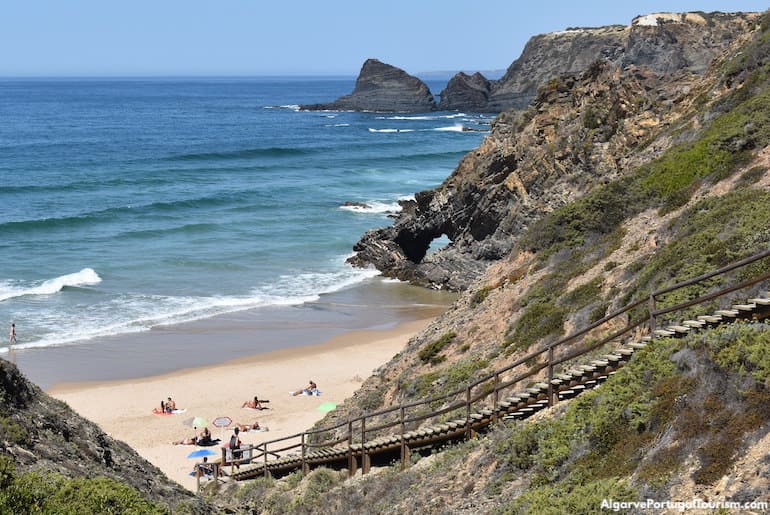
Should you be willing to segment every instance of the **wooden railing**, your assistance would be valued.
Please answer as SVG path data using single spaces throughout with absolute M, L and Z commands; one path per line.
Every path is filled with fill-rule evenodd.
M 404 434 L 419 427 L 428 420 L 465 418 L 465 436 L 470 436 L 472 431 L 471 414 L 488 406 L 495 406 L 506 395 L 525 381 L 547 380 L 549 407 L 558 400 L 553 387 L 554 373 L 572 362 L 612 343 L 621 344 L 620 339 L 633 331 L 653 333 L 661 318 L 699 304 L 711 301 L 770 279 L 769 267 L 765 264 L 763 272 L 739 283 L 671 306 L 661 306 L 659 299 L 663 295 L 695 285 L 701 285 L 708 280 L 761 261 L 770 257 L 769 250 L 706 274 L 650 293 L 648 297 L 636 301 L 606 316 L 583 329 L 521 357 L 505 367 L 497 370 L 457 390 L 359 416 L 332 426 L 310 430 L 250 446 L 250 464 L 261 464 L 267 477 L 270 458 L 278 458 L 288 454 L 299 455 L 300 470 L 305 473 L 310 469 L 306 458 L 315 450 L 347 445 L 347 457 L 351 474 L 357 470 L 356 455 L 361 456 L 362 473 L 368 472 L 370 464 L 365 444 L 375 438 L 384 434 L 400 434 L 402 467 L 406 465 L 408 456 Z M 601 336 L 594 342 L 580 342 L 587 336 L 606 325 L 617 327 L 619 320 L 623 326 Z M 633 321 L 631 315 L 641 310 Z M 235 459 L 235 463 L 248 461 Z

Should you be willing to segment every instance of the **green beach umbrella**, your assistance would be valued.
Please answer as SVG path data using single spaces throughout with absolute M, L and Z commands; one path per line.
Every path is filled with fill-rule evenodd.
M 329 402 L 325 402 L 320 405 L 317 409 L 322 412 L 329 412 L 333 410 L 337 407 L 335 403 Z
M 209 421 L 203 417 L 197 416 L 193 418 L 187 419 L 182 422 L 188 426 L 199 428 L 207 427 L 209 425 Z

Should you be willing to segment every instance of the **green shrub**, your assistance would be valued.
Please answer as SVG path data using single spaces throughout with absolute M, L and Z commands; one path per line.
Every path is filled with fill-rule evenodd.
M 602 479 L 583 483 L 564 485 L 546 485 L 531 489 L 506 506 L 500 508 L 494 513 L 509 515 L 536 513 L 542 515 L 585 514 L 598 513 L 603 512 L 602 505 L 603 501 L 626 502 L 639 500 L 639 494 L 626 480 L 610 479 Z M 608 511 L 614 508 L 610 505 Z
M 26 473 L 16 476 L 8 486 L 0 491 L 0 513 L 44 513 L 155 514 L 164 514 L 169 513 L 168 509 L 143 498 L 138 491 L 127 485 L 105 477 L 68 479 L 55 473 Z
M 550 303 L 539 302 L 527 307 L 513 328 L 511 335 L 505 340 L 510 352 L 526 349 L 541 339 L 553 334 L 561 334 L 568 310 Z
M 471 307 L 474 308 L 483 303 L 486 299 L 492 290 L 492 287 L 482 287 L 474 293 L 471 299 Z
M 445 360 L 445 356 L 440 356 L 440 352 L 456 338 L 456 332 L 447 332 L 438 339 L 426 345 L 419 351 L 418 356 L 423 363 L 437 364 Z

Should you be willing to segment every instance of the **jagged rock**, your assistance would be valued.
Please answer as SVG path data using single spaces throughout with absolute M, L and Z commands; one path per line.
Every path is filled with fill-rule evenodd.
M 432 94 L 426 84 L 419 79 L 398 68 L 375 59 L 368 59 L 363 65 L 357 79 L 354 90 L 351 94 L 341 97 L 332 103 L 308 105 L 302 105 L 300 109 L 309 110 L 340 110 L 363 111 L 400 112 L 428 112 L 436 109 L 436 104 Z
M 477 72 L 471 75 L 460 72 L 449 81 L 446 87 L 440 94 L 439 110 L 459 110 L 482 111 L 486 109 L 489 102 L 489 97 L 491 89 L 491 83 L 481 73 Z

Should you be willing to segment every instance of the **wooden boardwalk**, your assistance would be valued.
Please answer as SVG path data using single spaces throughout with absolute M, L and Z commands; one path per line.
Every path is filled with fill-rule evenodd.
M 529 354 L 510 365 L 455 392 L 365 415 L 338 425 L 267 442 L 249 449 L 250 463 L 245 463 L 237 470 L 231 468 L 231 480 L 243 480 L 266 476 L 280 476 L 299 470 L 305 473 L 318 466 L 347 470 L 351 476 L 359 470 L 366 474 L 372 465 L 387 465 L 399 460 L 406 467 L 412 453 L 429 450 L 474 436 L 499 420 L 523 420 L 561 400 L 572 398 L 602 383 L 656 338 L 682 337 L 692 332 L 738 321 L 764 320 L 770 317 L 770 292 L 710 313 L 658 327 L 655 322 L 659 317 L 725 296 L 735 291 L 768 281 L 770 273 L 765 272 L 747 281 L 676 306 L 658 309 L 655 304 L 656 297 L 770 257 L 769 251 L 711 273 L 651 294 L 649 299 L 635 303 L 544 349 Z M 634 322 L 596 342 L 558 354 L 564 343 L 571 342 L 610 321 L 645 305 L 647 312 L 641 322 Z M 637 339 L 629 336 L 643 324 L 647 334 Z M 512 377 L 517 368 L 524 366 L 529 370 Z

